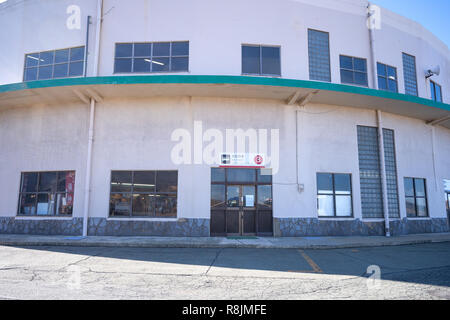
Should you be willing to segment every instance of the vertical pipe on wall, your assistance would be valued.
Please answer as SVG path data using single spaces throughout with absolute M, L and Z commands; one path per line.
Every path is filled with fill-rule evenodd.
M 367 10 L 368 14 L 367 19 L 367 26 L 369 30 L 369 35 L 370 57 L 371 62 L 372 84 L 372 89 L 378 89 L 377 78 L 376 74 L 377 70 L 377 66 L 375 50 L 375 36 L 373 22 L 372 17 L 374 14 L 371 8 L 372 8 L 372 3 L 368 2 Z
M 378 142 L 379 142 L 380 168 L 381 178 L 382 192 L 383 208 L 385 224 L 385 233 L 386 237 L 390 237 L 390 232 L 389 211 L 388 202 L 387 187 L 386 170 L 385 161 L 384 144 L 383 127 L 381 111 L 377 109 L 376 113 L 377 113 L 378 137 L 379 137 Z
M 296 107 L 295 114 L 295 128 L 296 134 L 295 138 L 296 148 L 296 182 L 297 190 L 299 193 L 303 193 L 305 188 L 303 183 L 301 183 L 300 176 L 300 145 L 302 142 L 302 137 L 301 133 L 304 125 L 303 116 L 305 109 L 305 105 L 304 107 L 303 103 Z M 301 119 L 300 115 L 302 115 Z
M 297 189 L 298 189 L 300 184 L 299 181 L 299 145 L 298 147 L 299 139 L 299 135 L 298 137 L 299 131 L 299 113 L 300 111 L 297 106 L 295 113 L 296 118 L 295 129 L 295 137 L 296 149 L 296 177 Z
M 84 77 L 87 77 L 88 54 L 89 44 L 89 38 L 90 24 L 91 16 L 88 16 L 87 19 L 86 39 L 85 46 L 85 55 L 84 72 Z
M 88 145 L 86 166 L 85 189 L 84 207 L 83 226 L 83 236 L 87 236 L 88 226 L 89 211 L 90 193 L 91 171 L 92 165 L 92 152 L 94 132 L 95 108 L 95 102 L 94 98 L 90 98 L 90 113 L 89 122 Z
M 435 139 L 436 141 L 435 134 L 435 126 L 431 126 L 431 130 L 432 154 L 433 170 L 435 183 L 435 189 L 437 193 L 439 189 L 438 181 L 436 163 L 436 144 Z
M 95 111 L 96 103 L 95 99 L 91 96 L 90 103 L 89 132 L 88 133 L 88 145 L 86 165 L 85 190 L 84 204 L 83 221 L 83 236 L 88 236 L 89 205 L 90 199 L 90 186 L 91 182 L 92 162 L 93 143 L 94 137 L 94 131 Z M 100 47 L 100 34 L 102 19 L 103 4 L 103 0 L 98 0 L 97 5 L 96 37 L 93 72 L 94 77 L 98 76 L 99 55 Z
M 103 6 L 103 0 L 98 0 L 97 5 L 97 10 L 96 31 L 96 38 L 95 36 L 96 41 L 95 45 L 94 64 L 93 75 L 94 77 L 98 76 L 99 59 L 100 47 L 100 39 L 102 22 Z
M 385 163 L 384 140 L 382 119 L 381 110 L 376 110 L 379 142 L 380 168 L 382 191 L 382 197 L 385 226 L 385 233 L 386 237 L 390 237 L 390 230 L 389 211 L 387 189 L 386 167 Z M 371 2 L 368 2 L 367 9 L 367 25 L 369 32 L 370 60 L 371 58 L 372 85 L 372 89 L 378 89 L 377 76 L 377 65 L 375 45 L 375 30 L 377 23 L 381 23 L 381 21 L 376 21 L 376 16 L 374 17 L 376 9 Z

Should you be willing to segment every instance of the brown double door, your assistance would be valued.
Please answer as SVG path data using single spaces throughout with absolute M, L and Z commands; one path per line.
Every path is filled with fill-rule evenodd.
M 272 177 L 266 174 L 262 174 L 260 169 L 216 168 L 212 168 L 211 195 L 211 236 L 273 236 L 272 197 Z
M 256 235 L 256 206 L 255 202 L 256 192 L 256 185 L 228 185 L 226 192 L 226 219 L 227 217 L 226 225 L 227 235 L 243 235 Z

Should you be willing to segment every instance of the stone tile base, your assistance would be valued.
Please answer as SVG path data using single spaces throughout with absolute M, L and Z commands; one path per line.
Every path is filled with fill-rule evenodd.
M 141 221 L 109 220 L 105 218 L 89 218 L 88 235 L 93 236 L 161 236 L 184 237 L 208 237 L 210 233 L 210 219 L 182 219 L 175 221 Z M 283 237 L 328 236 L 384 236 L 384 222 L 366 222 L 358 219 L 342 221 L 322 220 L 314 218 L 290 218 L 284 219 L 274 218 L 275 235 Z M 82 235 L 83 218 L 75 218 L 68 220 L 57 220 L 33 219 L 25 220 L 12 217 L 0 217 L 0 234 L 60 235 L 75 236 Z M 444 218 L 437 219 L 419 220 L 410 219 L 394 220 L 390 222 L 391 232 L 393 236 L 424 233 L 441 233 L 450 231 L 448 220 Z
M 275 234 L 284 237 L 324 236 L 381 236 L 385 235 L 385 225 L 383 221 L 379 222 L 366 222 L 358 219 L 352 220 L 337 221 L 327 220 L 322 220 L 315 218 L 274 218 L 274 226 L 279 226 L 279 230 L 275 230 Z M 438 233 L 449 232 L 448 220 L 444 218 L 422 220 L 406 219 L 399 220 L 392 220 L 390 223 L 391 235 L 395 236 L 411 234 L 432 233 Z
M 210 230 L 210 219 L 181 219 L 177 221 L 141 221 L 137 220 L 131 221 L 109 220 L 105 218 L 90 218 L 88 225 L 88 236 L 153 236 L 198 237 L 208 237 Z M 0 217 L 0 234 L 19 234 L 42 235 L 57 235 L 78 236 L 82 235 L 83 222 L 83 218 L 74 218 L 69 220 L 47 219 L 16 219 L 13 217 Z
M 82 234 L 82 230 L 83 218 L 75 218 L 68 220 L 60 220 L 28 219 L 30 220 L 16 219 L 13 217 L 0 217 L 0 234 L 19 234 L 42 235 L 57 235 L 78 236 Z
M 89 218 L 88 234 L 92 236 L 160 236 L 183 237 L 208 237 L 210 232 L 210 219 L 182 219 L 175 221 L 143 221 L 135 220 L 131 221 L 111 220 L 103 218 Z

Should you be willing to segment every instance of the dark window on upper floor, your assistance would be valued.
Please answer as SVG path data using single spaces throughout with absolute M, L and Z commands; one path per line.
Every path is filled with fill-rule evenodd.
M 366 59 L 358 58 L 348 56 L 340 55 L 340 64 L 341 82 L 345 84 L 351 84 L 364 86 L 368 86 L 367 61 Z
M 405 93 L 409 95 L 418 96 L 417 81 L 416 64 L 415 57 L 404 53 L 402 54 L 403 62 L 404 79 L 405 85 Z
M 25 56 L 24 73 L 23 81 L 43 80 L 59 78 L 75 77 L 84 75 L 85 55 L 85 47 L 83 46 L 71 48 L 26 54 Z
M 74 198 L 75 176 L 75 171 L 62 171 L 60 172 L 27 172 L 21 174 L 21 186 L 20 190 L 18 216 L 72 216 Z
M 440 85 L 435 82 L 430 80 L 431 99 L 438 102 L 443 102 L 442 95 L 442 88 Z
M 398 93 L 398 84 L 397 71 L 395 67 L 389 66 L 381 63 L 377 63 L 378 83 L 378 89 L 388 91 L 394 92 Z
M 143 73 L 166 72 L 185 72 L 189 71 L 189 42 L 184 41 L 178 42 L 164 42 L 142 43 L 117 43 L 115 49 L 114 73 Z
M 249 75 L 258 75 L 277 76 L 281 76 L 280 47 L 276 46 L 247 45 L 246 45 L 242 45 L 242 74 Z
M 330 56 L 329 33 L 310 29 L 308 29 L 308 46 L 309 66 L 309 70 L 310 80 L 315 80 L 322 81 L 331 82 Z

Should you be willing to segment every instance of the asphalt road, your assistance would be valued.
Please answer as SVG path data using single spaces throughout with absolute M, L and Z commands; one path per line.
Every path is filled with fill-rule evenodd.
M 450 242 L 419 245 L 353 249 L 315 250 L 273 249 L 163 249 L 64 247 L 14 247 L 0 246 L 0 299 L 201 299 L 360 299 L 441 299 L 450 300 Z

